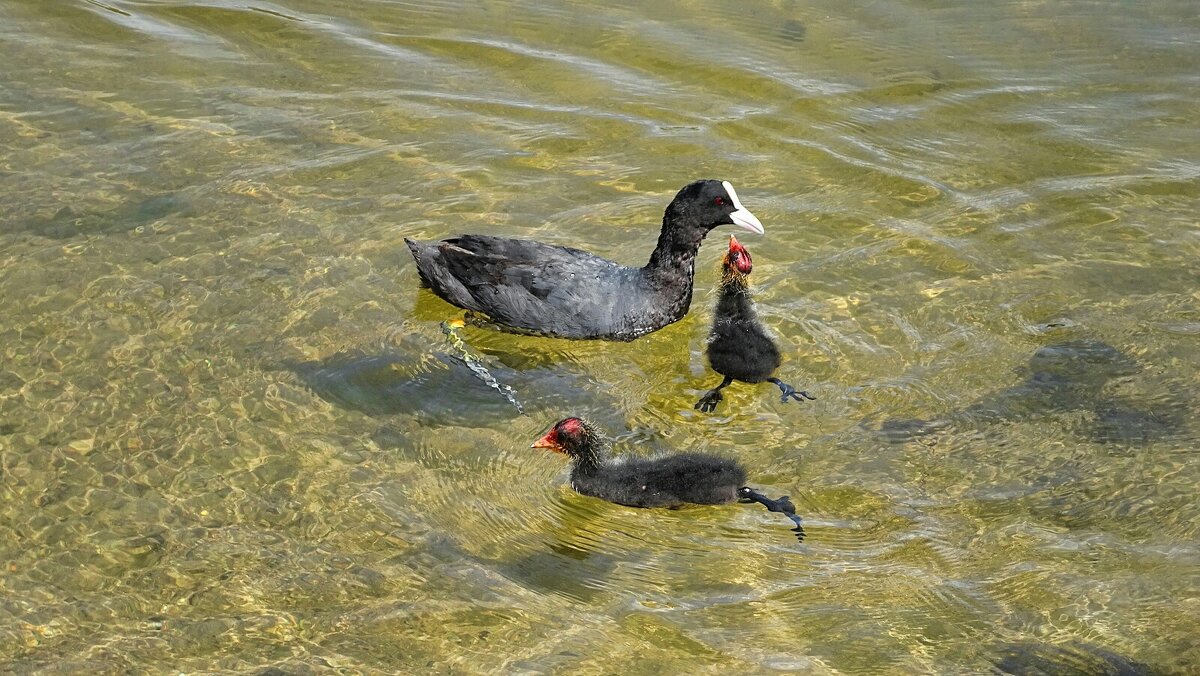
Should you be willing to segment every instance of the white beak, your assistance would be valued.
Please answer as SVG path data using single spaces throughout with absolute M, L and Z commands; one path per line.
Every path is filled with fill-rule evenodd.
M 742 206 L 732 185 L 727 181 L 723 181 L 722 184 L 731 200 L 735 210 L 729 215 L 733 223 L 744 229 L 761 235 L 765 232 L 764 228 L 760 221 L 749 211 Z
M 765 232 L 763 225 L 752 213 L 742 207 L 730 214 L 730 218 L 734 223 L 742 228 L 761 235 Z

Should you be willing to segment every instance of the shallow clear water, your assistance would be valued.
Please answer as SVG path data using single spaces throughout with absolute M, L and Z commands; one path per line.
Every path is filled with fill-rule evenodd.
M 374 672 L 435 671 L 938 673 L 1136 667 L 1185 672 L 1200 665 L 1200 517 L 1196 411 L 1200 394 L 1200 127 L 1200 23 L 1195 2 L 938 2 L 612 3 L 0 0 L 0 489 L 0 658 L 5 670 Z M 457 362 L 437 323 L 459 314 L 418 287 L 403 240 L 478 231 L 571 244 L 633 264 L 648 257 L 664 205 L 681 185 L 701 176 L 729 179 L 768 233 L 747 238 L 760 312 L 786 348 L 782 376 L 819 400 L 781 405 L 772 387 L 735 385 L 716 414 L 698 415 L 691 404 L 716 381 L 702 356 L 725 228 L 700 252 L 694 310 L 684 321 L 630 344 L 572 343 L 467 329 L 463 337 L 527 408 L 524 417 Z M 617 437 L 624 452 L 693 448 L 738 457 L 766 493 L 792 495 L 808 523 L 808 542 L 796 546 L 779 517 L 753 505 L 643 512 L 572 494 L 562 459 L 527 445 L 564 414 L 588 415 Z

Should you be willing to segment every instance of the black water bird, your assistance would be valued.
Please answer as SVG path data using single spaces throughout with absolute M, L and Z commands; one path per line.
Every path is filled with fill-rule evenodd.
M 677 508 L 689 503 L 702 505 L 758 502 L 770 511 L 782 513 L 796 524 L 792 530 L 801 542 L 805 536 L 801 520 L 788 496 L 773 500 L 744 485 L 747 473 L 740 464 L 728 458 L 693 452 L 673 454 L 650 459 L 631 457 L 609 458 L 608 443 L 592 424 L 577 417 L 569 417 L 558 422 L 543 436 L 532 444 L 532 448 L 546 448 L 566 455 L 572 460 L 571 485 L 579 493 L 627 506 L 647 508 Z
M 728 252 L 722 262 L 722 278 L 707 350 L 708 360 L 713 370 L 724 377 L 722 383 L 705 394 L 693 407 L 703 412 L 712 412 L 723 398 L 721 390 L 735 380 L 748 383 L 770 382 L 778 386 L 782 393 L 781 402 L 787 402 L 790 398 L 799 401 L 816 399 L 806 392 L 798 390 L 772 376 L 781 363 L 780 353 L 772 338 L 758 320 L 747 279 L 752 269 L 752 261 L 749 252 L 731 235 Z
M 758 219 L 742 206 L 730 182 L 701 179 L 682 188 L 666 209 L 657 245 L 644 267 L 627 267 L 581 250 L 526 240 L 476 235 L 465 235 L 425 244 L 406 238 L 423 284 L 449 303 L 483 316 L 490 325 L 504 330 L 573 339 L 603 339 L 629 341 L 680 320 L 689 310 L 692 294 L 695 257 L 706 234 L 718 225 L 733 224 L 762 235 L 764 229 Z

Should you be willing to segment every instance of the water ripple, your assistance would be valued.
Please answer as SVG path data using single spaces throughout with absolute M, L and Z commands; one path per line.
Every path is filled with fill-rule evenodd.
M 1189 672 L 1199 660 L 1188 606 L 1197 539 L 1195 279 L 1194 2 L 1153 0 L 1111 12 L 1101 5 L 772 3 L 752 10 L 726 0 L 628 5 L 372 1 L 343 6 L 309 0 L 100 0 L 61 4 L 0 0 L 0 184 L 6 223 L 0 242 L 0 462 L 4 495 L 0 660 L 14 670 L 302 672 L 611 671 L 614 663 L 654 672 L 975 673 L 1041 670 Z M 633 265 L 648 258 L 665 205 L 684 182 L 706 175 L 728 179 L 768 229 L 754 249 L 756 302 L 785 353 L 784 371 L 820 397 L 802 407 L 782 405 L 763 388 L 738 386 L 719 415 L 699 416 L 691 406 L 713 377 L 702 353 L 723 251 L 716 231 L 698 255 L 692 313 L 634 344 L 575 343 L 464 329 L 469 350 L 528 406 L 524 417 L 464 367 L 436 327 L 459 313 L 418 286 L 403 239 L 480 232 L 579 246 Z M 527 446 L 554 421 L 571 413 L 597 419 L 624 453 L 703 451 L 738 458 L 764 493 L 793 496 L 809 531 L 798 545 L 781 518 L 752 504 L 639 511 L 573 493 L 564 459 Z

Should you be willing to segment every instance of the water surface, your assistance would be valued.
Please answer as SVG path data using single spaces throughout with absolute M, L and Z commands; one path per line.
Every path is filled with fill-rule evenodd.
M 1200 22 L 1194 2 L 877 2 L 673 3 L 0 0 L 0 487 L 0 662 L 10 671 L 450 672 L 663 672 L 959 673 L 1036 668 L 1194 670 L 1200 662 L 1200 517 L 1195 412 L 1200 398 L 1200 134 L 1195 113 L 1200 69 Z M 464 339 L 525 404 L 524 417 L 456 361 L 437 324 L 458 314 L 418 286 L 404 240 L 477 231 L 575 245 L 633 264 L 649 256 L 663 208 L 679 186 L 701 176 L 729 179 L 768 231 L 749 246 L 760 312 L 785 347 L 784 377 L 819 400 L 781 405 L 772 387 L 733 386 L 716 415 L 698 415 L 691 404 L 717 382 L 702 358 L 724 229 L 699 254 L 694 311 L 683 321 L 631 344 L 573 343 L 466 329 Z M 588 415 L 611 432 L 624 452 L 695 449 L 739 457 L 764 492 L 792 495 L 807 520 L 809 540 L 799 547 L 776 517 L 752 505 L 646 513 L 572 494 L 562 459 L 527 445 L 564 414 Z

